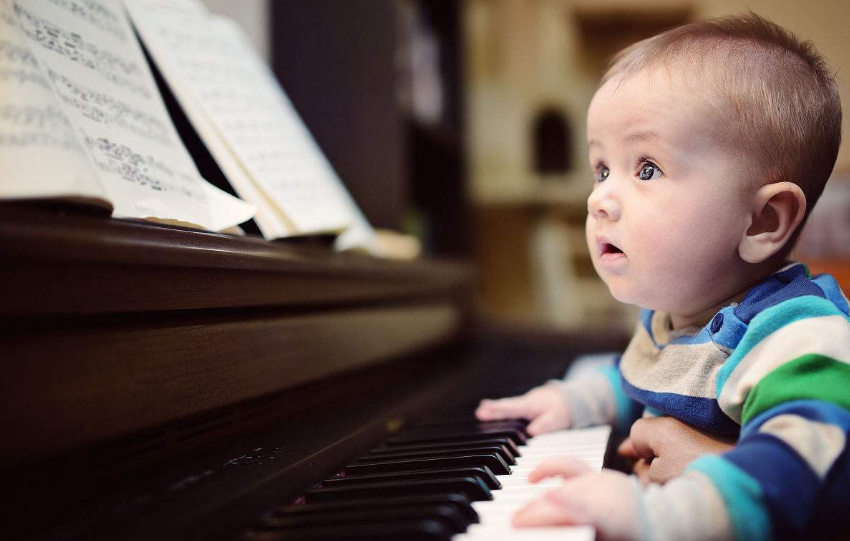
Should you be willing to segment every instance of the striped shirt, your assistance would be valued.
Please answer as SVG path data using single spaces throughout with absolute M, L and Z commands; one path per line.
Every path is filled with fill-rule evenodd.
M 643 492 L 643 537 L 654 539 L 724 539 L 755 540 L 850 536 L 850 456 L 846 446 L 850 425 L 850 322 L 848 302 L 833 278 L 825 274 L 812 278 L 803 264 L 792 263 L 750 289 L 740 303 L 722 308 L 705 327 L 670 330 L 669 315 L 644 309 L 632 340 L 618 362 L 589 377 L 563 383 L 576 427 L 609 422 L 626 429 L 641 415 L 669 415 L 706 430 L 739 436 L 736 447 L 720 456 L 705 455 L 692 462 L 682 475 L 662 486 L 652 486 Z

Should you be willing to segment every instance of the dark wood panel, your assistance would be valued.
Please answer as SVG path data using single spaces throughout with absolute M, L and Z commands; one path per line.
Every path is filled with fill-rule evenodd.
M 462 265 L 428 262 L 398 263 L 322 249 L 115 219 L 61 206 L 0 204 L 0 371 L 0 428 L 7 443 L 0 452 L 5 465 L 47 457 L 262 397 L 337 374 L 408 355 L 460 335 L 470 319 L 470 270 Z
M 296 386 L 325 377 L 394 358 L 450 339 L 460 328 L 462 313 L 450 304 L 430 304 L 343 310 L 315 314 L 233 318 L 197 316 L 193 318 L 157 317 L 86 321 L 43 328 L 7 330 L 0 333 L 0 363 L 4 375 L 0 382 L 0 422 L 4 435 L 0 458 L 5 465 L 40 458 Z
M 456 295 L 470 277 L 468 268 L 455 264 L 426 262 L 405 263 L 380 260 L 361 255 L 333 253 L 326 249 L 267 242 L 256 237 L 241 237 L 57 211 L 0 206 L 0 278 L 5 294 L 0 307 L 0 318 L 29 315 L 82 314 L 248 307 L 279 307 L 296 308 L 411 300 Z

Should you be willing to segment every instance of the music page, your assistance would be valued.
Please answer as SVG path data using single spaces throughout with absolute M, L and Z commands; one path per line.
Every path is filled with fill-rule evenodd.
M 359 243 L 364 246 L 374 233 L 316 143 L 268 67 L 253 50 L 242 30 L 230 20 L 211 14 L 195 1 L 126 0 L 125 4 L 139 33 L 190 120 L 240 196 L 257 204 L 272 222 L 283 220 L 297 234 L 346 231 L 347 238 L 352 239 L 351 233 L 357 233 Z M 259 218 L 258 223 L 267 238 L 281 236 L 281 228 L 275 229 Z
M 39 64 L 44 77 L 71 123 L 114 208 L 114 216 L 152 219 L 196 225 L 213 230 L 222 230 L 251 218 L 253 207 L 218 190 L 201 178 L 173 126 L 149 70 L 120 0 L 13 0 L 13 10 L 29 47 Z
M 30 51 L 26 39 L 19 27 L 10 0 L 0 0 L 0 163 L 3 167 L 0 179 L 0 198 L 51 198 L 78 199 L 111 209 L 107 196 L 74 132 L 70 122 L 57 101 L 34 56 Z

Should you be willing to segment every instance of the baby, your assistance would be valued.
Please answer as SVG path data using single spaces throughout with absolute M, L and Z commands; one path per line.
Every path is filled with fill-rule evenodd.
M 591 524 L 604 539 L 769 539 L 850 534 L 850 457 L 846 444 L 850 421 L 850 323 L 847 300 L 830 276 L 811 277 L 804 265 L 786 259 L 833 169 L 840 142 L 841 109 L 834 77 L 813 47 L 755 14 L 687 24 L 640 42 L 618 54 L 588 110 L 588 148 L 595 184 L 588 201 L 586 235 L 595 268 L 616 299 L 644 307 L 635 335 L 616 365 L 581 379 L 547 383 L 519 397 L 483 401 L 476 413 L 481 420 L 527 417 L 531 434 L 608 422 L 626 431 L 639 416 L 669 415 L 705 431 L 738 438 L 731 451 L 700 456 L 666 484 L 642 486 L 635 478 L 613 471 L 591 473 L 578 461 L 564 458 L 544 463 L 532 476 L 532 481 L 555 475 L 565 478 L 563 485 L 529 504 L 514 517 L 514 525 Z

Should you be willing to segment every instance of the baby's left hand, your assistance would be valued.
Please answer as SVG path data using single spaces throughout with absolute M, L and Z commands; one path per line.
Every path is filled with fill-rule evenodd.
M 551 476 L 559 476 L 565 479 L 563 486 L 552 490 L 527 505 L 514 516 L 513 523 L 516 527 L 571 525 L 590 525 L 596 527 L 598 538 L 608 541 L 634 539 L 640 535 L 638 500 L 640 496 L 639 484 L 635 479 L 621 473 L 607 470 L 600 473 L 594 473 L 580 461 L 569 457 L 562 457 L 544 462 L 530 475 L 529 480 L 534 483 Z

